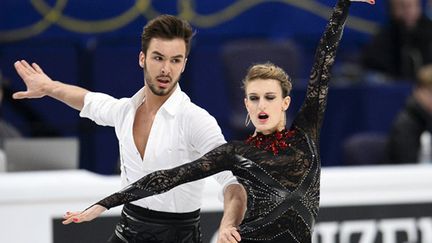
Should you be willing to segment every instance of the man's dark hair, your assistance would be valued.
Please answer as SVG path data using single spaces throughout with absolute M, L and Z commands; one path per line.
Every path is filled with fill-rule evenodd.
M 188 56 L 190 50 L 191 40 L 194 34 L 192 28 L 188 22 L 171 15 L 161 15 L 150 21 L 144 26 L 141 38 L 141 49 L 144 54 L 146 54 L 149 44 L 152 38 L 159 38 L 169 40 L 179 38 L 184 40 L 186 44 L 186 56 Z

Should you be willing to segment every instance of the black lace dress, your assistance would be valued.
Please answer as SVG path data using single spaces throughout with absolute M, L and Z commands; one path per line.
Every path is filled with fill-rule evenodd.
M 246 190 L 248 195 L 246 216 L 238 228 L 243 241 L 274 242 L 298 242 L 305 243 L 311 241 L 312 229 L 319 209 L 320 175 L 319 134 L 325 109 L 331 68 L 341 36 L 350 3 L 348 0 L 339 0 L 330 19 L 317 51 L 307 90 L 306 98 L 290 129 L 277 132 L 269 135 L 257 134 L 244 141 L 236 141 L 227 143 L 216 148 L 199 159 L 195 161 L 172 169 L 153 172 L 127 187 L 121 191 L 113 194 L 97 203 L 107 208 L 116 206 L 142 198 L 167 191 L 174 187 L 184 183 L 204 178 L 222 171 L 231 170 Z

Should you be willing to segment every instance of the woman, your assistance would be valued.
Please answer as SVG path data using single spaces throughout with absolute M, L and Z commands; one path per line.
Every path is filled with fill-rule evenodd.
M 227 143 L 213 150 L 198 160 L 169 170 L 157 171 L 142 178 L 128 187 L 102 200 L 83 212 L 66 213 L 64 223 L 90 221 L 109 208 L 169 190 L 177 185 L 206 177 L 225 170 L 231 170 L 245 188 L 247 195 L 247 209 L 244 219 L 238 228 L 241 238 L 235 237 L 242 242 L 310 242 L 314 223 L 318 213 L 320 184 L 319 134 L 325 109 L 331 68 L 340 39 L 350 4 L 350 0 L 339 0 L 335 8 L 325 32 L 319 44 L 308 87 L 306 99 L 289 130 L 285 129 L 285 111 L 289 107 L 291 84 L 287 75 L 283 70 L 270 63 L 251 66 L 244 80 L 245 103 L 250 119 L 256 128 L 255 133 L 244 142 L 236 141 Z

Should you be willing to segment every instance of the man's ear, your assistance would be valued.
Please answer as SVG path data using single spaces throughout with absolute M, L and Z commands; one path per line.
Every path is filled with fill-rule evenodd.
M 145 54 L 141 51 L 139 54 L 139 66 L 142 68 L 144 68 L 145 64 Z
M 181 69 L 181 73 L 183 73 L 185 69 L 186 64 L 188 59 L 186 57 L 185 59 L 182 70 Z

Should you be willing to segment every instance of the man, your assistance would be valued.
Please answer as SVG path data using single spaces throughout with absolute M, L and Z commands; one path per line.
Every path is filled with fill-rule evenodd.
M 382 27 L 366 47 L 362 55 L 362 63 L 365 68 L 377 72 L 382 73 L 393 79 L 415 81 L 416 77 L 416 73 L 421 66 L 432 63 L 432 28 L 432 21 L 427 18 L 423 12 L 420 0 L 389 0 L 390 20 L 388 24 Z
M 1 70 L 0 71 L 0 171 L 2 168 L 2 162 L 6 161 L 5 155 L 3 153 L 4 145 L 4 141 L 9 138 L 17 138 L 22 136 L 18 129 L 13 126 L 8 122 L 2 118 L 2 109 L 4 93 L 4 90 L 7 84 L 6 79 L 4 79 Z
M 187 95 L 181 91 L 178 82 L 186 64 L 193 32 L 188 23 L 171 15 L 162 15 L 150 21 L 144 28 L 142 35 L 142 49 L 139 55 L 139 63 L 144 75 L 144 87 L 131 98 L 117 99 L 105 94 L 90 92 L 82 88 L 51 80 L 36 63 L 30 65 L 25 61 L 15 62 L 15 68 L 27 86 L 27 91 L 18 92 L 13 95 L 14 99 L 37 98 L 47 96 L 57 99 L 80 111 L 80 116 L 89 118 L 100 125 L 113 126 L 119 141 L 122 185 L 126 186 L 152 171 L 169 168 L 195 159 L 225 142 L 215 119 L 204 110 L 192 103 Z M 201 242 L 199 219 L 199 210 L 203 186 L 202 182 L 193 182 L 161 195 L 133 202 L 124 206 L 121 218 L 109 242 Z M 243 187 L 236 183 L 231 173 L 219 174 L 216 178 L 224 187 L 224 214 L 220 227 L 219 242 L 236 242 L 235 238 L 239 237 L 235 228 L 241 221 L 244 214 L 246 195 Z
M 432 133 L 432 64 L 429 64 L 420 68 L 417 75 L 417 81 L 411 94 L 407 99 L 405 105 L 399 112 L 394 120 L 389 134 L 388 149 L 390 162 L 394 164 L 417 163 L 426 161 L 430 161 L 429 154 L 422 154 L 423 143 L 421 138 L 423 133 Z M 430 151 L 430 144 L 425 146 L 429 146 L 425 151 Z

